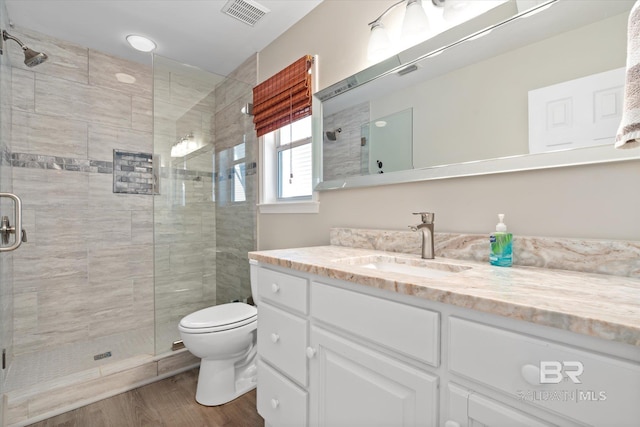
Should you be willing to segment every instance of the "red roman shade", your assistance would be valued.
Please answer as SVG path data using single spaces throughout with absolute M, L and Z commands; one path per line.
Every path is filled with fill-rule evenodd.
M 258 137 L 303 118 L 311 115 L 311 75 L 309 71 L 313 62 L 312 56 L 306 55 L 257 86 L 253 90 L 253 120 Z

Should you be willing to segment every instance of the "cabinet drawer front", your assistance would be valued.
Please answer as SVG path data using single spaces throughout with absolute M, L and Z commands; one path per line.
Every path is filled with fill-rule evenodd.
M 308 401 L 306 392 L 296 386 L 272 368 L 261 361 L 258 361 L 258 370 L 257 407 L 258 412 L 265 420 L 270 425 L 274 427 L 283 426 L 298 426 L 303 427 L 307 425 L 307 410 Z
M 320 283 L 312 282 L 312 302 L 311 313 L 313 317 L 317 319 L 367 339 L 377 344 L 436 367 L 439 365 L 439 314 L 431 311 L 400 303 L 351 291 Z
M 275 271 L 260 267 L 258 270 L 258 292 L 260 300 L 266 300 L 277 304 L 300 312 L 304 314 L 308 314 L 308 281 L 307 279 Z
M 307 321 L 264 303 L 260 303 L 258 310 L 258 353 L 265 359 L 304 386 L 307 386 L 307 362 L 305 352 L 308 341 Z
M 550 427 L 554 425 L 531 415 L 525 413 L 482 395 L 466 389 L 454 383 L 449 383 L 447 387 L 448 397 L 448 413 L 445 414 L 445 426 L 451 425 L 466 426 L 476 425 L 476 423 L 483 426 L 500 427 Z
M 449 369 L 453 372 L 503 391 L 517 398 L 591 425 L 600 426 L 636 426 L 640 416 L 640 365 L 635 364 L 497 328 L 452 317 L 449 322 L 450 329 Z

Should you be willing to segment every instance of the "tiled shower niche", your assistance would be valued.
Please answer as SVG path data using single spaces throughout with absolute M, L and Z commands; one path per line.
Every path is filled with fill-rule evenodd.
M 156 186 L 157 180 L 154 174 L 154 168 L 153 155 L 149 153 L 135 152 L 130 152 L 115 150 L 113 152 L 113 193 L 146 194 L 150 195 L 157 193 Z

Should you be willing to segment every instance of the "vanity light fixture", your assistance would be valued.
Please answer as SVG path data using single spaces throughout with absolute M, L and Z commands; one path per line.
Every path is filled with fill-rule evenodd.
M 134 49 L 144 52 L 151 52 L 155 50 L 157 46 L 154 41 L 144 36 L 130 34 L 132 35 L 125 36 L 127 41 Z
M 400 0 L 389 7 L 376 19 L 368 24 L 371 29 L 367 53 L 369 61 L 376 62 L 387 57 L 400 47 L 406 48 L 475 17 L 507 1 L 508 0 Z M 406 8 L 400 34 L 400 46 L 394 46 L 384 26 L 382 21 L 395 7 L 406 3 Z
M 425 33 L 429 28 L 428 20 L 422 4 L 422 0 L 400 0 L 389 7 L 376 19 L 368 24 L 371 28 L 371 32 L 368 47 L 368 56 L 369 60 L 376 60 L 384 58 L 390 47 L 390 40 L 383 24 L 382 19 L 393 9 L 401 4 L 406 3 L 406 8 L 402 26 L 402 38 L 406 39 L 415 37 Z M 427 0 L 435 7 L 443 8 L 445 1 L 443 0 Z

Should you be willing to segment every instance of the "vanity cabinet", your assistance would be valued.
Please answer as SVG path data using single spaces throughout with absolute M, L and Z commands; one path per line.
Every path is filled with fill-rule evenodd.
M 257 407 L 267 426 L 425 426 L 434 427 L 438 425 L 438 377 L 426 371 L 425 367 L 439 365 L 439 315 L 435 312 L 342 289 L 302 277 L 297 273 L 288 274 L 265 267 L 252 265 L 256 270 L 252 277 L 256 278 L 259 298 L 258 343 L 258 378 Z M 304 288 L 295 297 L 289 292 L 297 286 Z M 406 334 L 408 328 L 417 334 Z
M 489 427 L 596 426 L 637 427 L 640 416 L 640 350 L 617 343 L 419 298 L 269 265 L 252 262 L 252 280 L 257 280 L 259 300 L 258 313 L 258 411 L 268 426 L 394 426 Z

